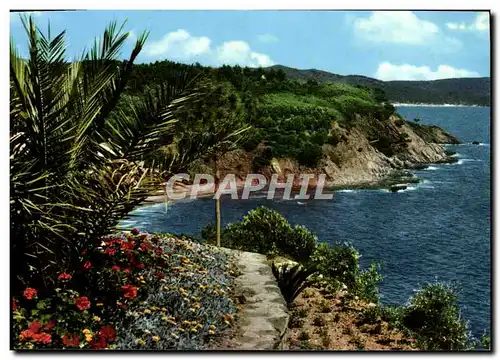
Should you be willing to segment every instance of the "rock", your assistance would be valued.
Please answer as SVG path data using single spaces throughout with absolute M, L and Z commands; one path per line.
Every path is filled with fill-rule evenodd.
M 412 164 L 410 168 L 414 170 L 423 170 L 429 167 L 429 165 L 423 164 Z
M 391 186 L 390 186 L 389 190 L 392 192 L 398 192 L 398 191 L 407 189 L 408 185 L 406 184 L 396 184 Z
M 478 145 L 481 143 L 477 141 L 472 141 L 472 144 L 474 145 Z

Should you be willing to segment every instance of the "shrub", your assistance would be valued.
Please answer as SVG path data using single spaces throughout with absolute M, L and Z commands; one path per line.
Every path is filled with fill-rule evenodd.
M 374 302 L 378 301 L 379 294 L 378 285 L 382 278 L 379 273 L 379 265 L 372 263 L 368 269 L 361 271 L 359 267 L 358 260 L 360 256 L 356 249 L 349 244 L 338 245 L 331 247 L 325 243 L 320 243 L 317 247 L 311 258 L 311 263 L 319 273 L 326 277 L 335 289 L 346 289 L 352 295 L 356 295 L 365 300 Z
M 322 317 L 318 315 L 313 319 L 313 325 L 316 326 L 324 326 L 326 323 L 325 319 Z
M 306 279 L 315 271 L 309 268 L 305 268 L 299 264 L 289 267 L 288 263 L 278 268 L 274 262 L 271 267 L 274 276 L 277 279 L 278 285 L 285 300 L 289 304 L 293 302 L 294 300 L 307 285 Z
M 404 125 L 405 123 L 405 121 L 401 119 L 397 119 L 396 121 L 395 119 L 395 125 L 398 127 L 400 127 Z
M 297 155 L 297 161 L 302 165 L 313 168 L 316 167 L 319 162 L 323 156 L 323 154 L 321 146 L 315 143 L 306 142 L 304 146 L 300 150 Z
M 403 324 L 415 337 L 419 346 L 427 350 L 462 350 L 469 349 L 473 346 L 471 340 L 467 322 L 461 318 L 460 310 L 456 302 L 457 289 L 453 285 L 442 283 L 424 285 L 420 291 L 410 299 L 403 316 Z
M 260 207 L 250 211 L 241 222 L 230 224 L 222 231 L 222 245 L 231 248 L 267 254 L 270 253 L 280 253 L 291 257 L 297 261 L 308 261 L 316 246 L 316 236 L 310 232 L 303 226 L 296 226 L 292 228 L 286 219 L 277 212 L 265 207 Z
M 306 330 L 302 330 L 304 331 L 301 331 L 298 337 L 299 340 L 304 341 L 311 339 L 309 334 Z
M 343 283 L 349 288 L 353 288 L 356 280 L 357 262 L 359 255 L 355 249 L 352 246 L 345 244 L 332 247 L 325 243 L 320 243 L 317 247 L 311 258 L 311 260 L 318 272 L 322 274 L 326 277 L 339 283 L 340 287 Z
M 330 303 L 326 300 L 322 300 L 320 304 L 319 305 L 319 311 L 322 313 L 328 313 L 332 311 Z
M 362 271 L 356 278 L 355 293 L 361 298 L 367 301 L 378 303 L 379 299 L 379 285 L 383 277 L 380 274 L 380 264 L 376 263 L 371 263 L 368 269 Z

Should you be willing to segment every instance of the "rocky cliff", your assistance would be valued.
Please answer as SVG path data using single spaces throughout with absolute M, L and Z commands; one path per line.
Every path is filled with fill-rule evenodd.
M 312 169 L 301 166 L 294 160 L 273 158 L 271 164 L 257 169 L 253 168 L 252 155 L 242 150 L 235 150 L 225 155 L 220 163 L 221 174 L 234 173 L 242 184 L 247 174 L 256 171 L 263 174 L 269 179 L 273 173 L 279 174 L 280 181 L 284 181 L 289 174 L 296 174 L 295 181 L 298 187 L 300 183 L 299 173 L 308 173 L 317 175 L 326 173 L 326 186 L 335 188 L 342 187 L 375 186 L 388 185 L 402 181 L 411 181 L 411 176 L 403 170 L 422 166 L 424 164 L 451 162 L 456 160 L 445 152 L 443 144 L 452 144 L 460 141 L 437 126 L 428 126 L 406 121 L 394 115 L 385 120 L 357 117 L 351 126 L 340 126 L 337 122 L 332 122 L 332 131 L 336 132 L 339 137 L 338 143 L 334 145 L 327 144 L 323 145 L 323 158 L 319 163 L 317 167 Z M 310 181 L 311 186 L 315 185 L 317 178 Z

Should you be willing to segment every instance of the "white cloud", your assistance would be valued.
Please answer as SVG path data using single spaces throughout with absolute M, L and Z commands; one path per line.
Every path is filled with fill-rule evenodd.
M 361 18 L 356 18 L 353 23 L 357 35 L 368 41 L 384 43 L 395 43 L 419 45 L 427 45 L 429 40 L 433 40 L 439 33 L 439 27 L 431 22 L 418 18 L 412 11 L 375 11 L 369 17 Z
M 167 34 L 161 40 L 148 42 L 144 50 L 147 55 L 152 56 L 168 56 L 168 57 L 180 60 L 187 60 L 195 56 L 198 56 L 210 52 L 210 48 L 211 40 L 207 37 L 200 37 L 192 36 L 190 33 L 183 29 L 178 30 Z
M 264 67 L 273 65 L 273 63 L 269 56 L 259 53 L 251 51 L 249 44 L 243 41 L 228 41 L 217 47 L 215 55 L 215 59 L 218 64 L 249 66 L 250 67 L 257 67 L 261 66 Z
M 474 21 L 474 22 L 468 24 L 464 22 L 460 23 L 446 23 L 446 25 L 450 30 L 481 31 L 489 31 L 489 13 L 485 12 L 479 12 Z
M 262 42 L 263 43 L 271 43 L 278 42 L 279 40 L 277 36 L 267 33 L 265 34 L 261 34 L 257 36 L 258 41 Z
M 192 35 L 184 29 L 180 29 L 176 31 L 168 33 L 160 40 L 147 43 L 144 50 L 146 55 L 150 57 L 156 57 L 163 56 L 172 59 L 182 61 L 192 60 L 197 57 L 196 61 L 217 66 L 225 64 L 230 65 L 236 65 L 254 67 L 263 67 L 270 66 L 274 64 L 268 55 L 253 51 L 248 43 L 240 40 L 224 42 L 215 48 L 211 47 L 212 41 L 207 37 L 203 36 L 197 37 Z M 135 33 L 131 30 L 129 38 L 135 36 Z
M 481 75 L 475 71 L 471 71 L 464 69 L 457 69 L 447 65 L 439 65 L 435 71 L 431 70 L 428 66 L 417 66 L 406 64 L 398 65 L 387 62 L 380 63 L 377 71 L 374 76 L 378 79 L 386 81 L 393 80 L 432 80 L 450 78 L 473 77 L 478 77 Z

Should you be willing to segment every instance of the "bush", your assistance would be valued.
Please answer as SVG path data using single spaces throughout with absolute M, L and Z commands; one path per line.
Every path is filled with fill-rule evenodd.
M 461 318 L 460 309 L 456 302 L 457 289 L 453 285 L 442 283 L 427 284 L 415 295 L 410 299 L 408 304 L 405 309 L 403 319 L 403 324 L 415 337 L 419 346 L 427 350 L 464 350 L 469 349 L 473 346 L 470 335 L 467 322 Z
M 360 256 L 355 248 L 348 244 L 337 245 L 331 248 L 327 243 L 322 243 L 317 246 L 311 258 L 312 265 L 318 272 L 324 276 L 331 282 L 335 289 L 346 289 L 352 295 L 356 295 L 365 300 L 374 302 L 378 302 L 379 293 L 378 290 L 378 285 L 381 280 L 379 272 L 379 265 L 373 264 L 366 270 L 361 271 L 359 267 L 358 260 Z
M 405 123 L 405 121 L 401 119 L 397 119 L 396 121 L 395 119 L 395 125 L 399 127 L 403 126 Z
M 339 283 L 341 288 L 343 283 L 349 288 L 353 288 L 355 283 L 356 278 L 357 262 L 359 255 L 353 247 L 345 244 L 332 247 L 325 243 L 321 243 L 317 247 L 311 258 L 312 263 L 316 266 L 317 271 L 326 277 Z
M 264 207 L 260 207 L 250 211 L 241 222 L 230 224 L 222 231 L 222 245 L 227 247 L 241 250 L 266 254 L 274 254 L 278 253 L 292 257 L 295 261 L 308 261 L 316 246 L 317 237 L 302 226 L 291 227 L 287 220 L 276 211 Z
M 323 155 L 322 149 L 320 145 L 314 143 L 306 142 L 304 146 L 300 150 L 297 155 L 297 161 L 302 165 L 313 168 L 317 166 Z

